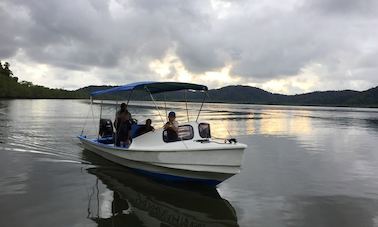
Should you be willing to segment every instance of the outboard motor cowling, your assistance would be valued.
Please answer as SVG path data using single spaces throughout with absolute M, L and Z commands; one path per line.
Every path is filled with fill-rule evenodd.
M 109 119 L 100 119 L 99 128 L 99 135 L 101 139 L 99 139 L 99 143 L 101 141 L 106 141 L 104 140 L 108 141 L 104 143 L 112 143 L 113 141 L 114 131 L 112 121 Z

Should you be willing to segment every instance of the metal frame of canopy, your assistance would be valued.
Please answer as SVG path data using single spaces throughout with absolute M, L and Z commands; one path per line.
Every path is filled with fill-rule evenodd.
M 127 101 L 126 105 L 128 105 L 131 98 L 134 90 L 143 90 L 148 92 L 154 104 L 163 123 L 165 122 L 161 114 L 158 106 L 152 94 L 174 91 L 185 90 L 185 100 L 188 123 L 189 121 L 189 112 L 187 102 L 187 90 L 192 90 L 204 92 L 203 100 L 202 100 L 200 108 L 196 118 L 196 122 L 197 122 L 207 95 L 208 88 L 204 85 L 195 84 L 191 83 L 171 82 L 160 82 L 146 81 L 144 82 L 137 82 L 133 83 L 102 90 L 91 92 L 90 97 L 91 107 L 93 103 L 93 98 L 100 95 L 120 92 L 125 91 L 130 91 Z M 102 106 L 103 102 L 101 99 L 100 108 L 100 120 L 102 116 Z M 164 94 L 164 102 L 166 114 L 167 116 L 166 99 Z M 118 107 L 118 100 L 116 103 L 116 112 Z M 94 117 L 93 108 L 91 108 L 93 117 Z M 83 133 L 84 128 L 81 132 Z
M 108 93 L 113 93 L 121 91 L 146 90 L 147 90 L 151 93 L 158 93 L 171 91 L 186 90 L 193 90 L 206 91 L 208 90 L 207 86 L 196 84 L 191 83 L 173 82 L 158 82 L 146 81 L 144 82 L 137 82 L 121 86 L 114 87 L 109 89 L 101 90 L 92 92 L 91 95 L 92 97 L 95 96 Z

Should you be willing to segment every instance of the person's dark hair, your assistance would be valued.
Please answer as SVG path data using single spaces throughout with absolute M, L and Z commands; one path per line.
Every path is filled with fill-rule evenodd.
M 120 106 L 120 107 L 123 112 L 126 108 L 126 104 L 124 103 L 123 102 Z
M 146 121 L 146 125 L 151 125 L 152 121 L 151 119 L 147 119 Z
M 171 111 L 173 112 L 169 112 L 168 117 L 176 117 L 176 116 L 175 112 Z

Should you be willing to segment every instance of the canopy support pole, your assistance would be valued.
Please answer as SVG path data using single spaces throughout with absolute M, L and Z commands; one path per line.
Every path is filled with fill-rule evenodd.
M 118 105 L 118 100 L 116 100 L 115 113 L 115 118 L 113 124 L 114 128 L 116 128 L 116 127 L 115 121 L 117 120 Z M 116 133 L 115 134 L 113 130 L 114 138 L 114 147 L 116 144 L 117 138 L 118 136 L 117 129 L 116 129 Z
M 155 100 L 152 94 L 148 88 L 146 86 L 145 89 L 149 92 L 151 99 L 153 102 L 156 108 L 161 119 L 164 125 L 165 122 L 163 118 L 160 113 L 160 111 L 156 102 L 155 101 Z
M 204 103 L 206 98 L 207 92 L 205 92 L 204 95 L 201 106 L 196 119 L 196 122 L 198 122 L 198 119 L 202 109 Z
M 185 100 L 186 108 L 188 123 L 189 121 L 189 115 L 187 101 L 187 90 L 185 90 Z
M 90 99 L 90 103 L 91 111 L 92 115 L 93 125 L 95 125 L 95 120 L 93 108 L 93 98 L 91 95 Z M 99 130 L 98 132 L 99 129 L 97 127 L 97 134 L 99 134 Z
M 164 92 L 164 100 L 165 108 L 166 122 L 168 121 L 168 116 L 166 102 L 166 95 Z
M 101 127 L 100 122 L 101 124 L 102 112 L 103 100 L 101 100 L 100 106 L 100 110 L 99 125 L 99 129 Z M 100 136 L 100 135 L 98 131 L 98 140 Z
M 88 110 L 85 120 L 82 130 L 80 136 L 83 136 L 84 131 L 87 123 L 87 119 L 88 120 L 91 109 L 91 106 Z
M 133 93 L 134 89 L 132 90 L 131 91 L 128 97 L 128 99 L 126 105 L 127 106 L 128 106 L 130 99 Z

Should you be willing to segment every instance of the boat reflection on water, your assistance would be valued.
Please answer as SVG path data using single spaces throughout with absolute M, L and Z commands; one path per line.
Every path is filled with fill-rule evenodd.
M 99 202 L 99 194 L 98 181 L 96 185 L 89 202 L 88 213 L 88 218 L 94 221 L 100 226 L 144 226 L 177 227 L 234 226 L 238 226 L 236 214 L 234 209 L 229 202 L 221 197 L 215 188 L 193 185 L 174 184 L 167 182 L 159 182 L 152 178 L 136 173 L 124 167 L 113 164 L 90 152 L 83 150 L 83 159 L 88 161 L 96 166 L 87 169 L 88 173 L 95 175 L 108 189 L 112 191 L 113 197 L 111 202 L 108 206 L 110 211 L 108 215 L 101 215 L 99 211 L 104 205 Z M 98 208 L 93 208 L 93 204 L 97 204 Z M 97 193 L 97 203 L 94 198 Z

